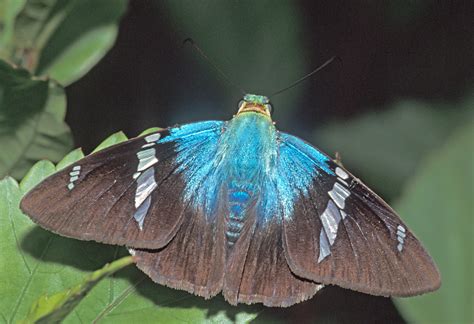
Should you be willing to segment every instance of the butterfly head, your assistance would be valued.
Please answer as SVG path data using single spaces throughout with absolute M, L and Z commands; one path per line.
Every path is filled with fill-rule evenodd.
M 270 103 L 269 98 L 265 96 L 252 94 L 246 94 L 243 98 L 239 103 L 239 109 L 237 114 L 248 112 L 254 112 L 259 113 L 271 118 L 272 107 Z

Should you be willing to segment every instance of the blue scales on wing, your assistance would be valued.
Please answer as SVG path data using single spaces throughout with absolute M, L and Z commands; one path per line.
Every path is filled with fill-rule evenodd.
M 410 295 L 435 289 L 439 282 L 439 275 L 429 256 L 391 208 L 357 179 L 323 153 L 296 137 L 277 131 L 269 116 L 252 111 L 252 107 L 227 122 L 209 121 L 178 126 L 127 141 L 86 157 L 48 178 L 26 195 L 21 204 L 22 210 L 40 225 L 62 235 L 80 239 L 128 246 L 137 257 L 137 266 L 156 282 L 209 298 L 221 292 L 230 303 L 263 303 L 269 306 L 288 306 L 311 297 L 326 283 L 378 295 Z
M 283 191 L 297 192 L 298 199 L 294 200 L 292 210 L 283 217 L 284 247 L 288 263 L 293 273 L 313 281 L 325 284 L 332 284 L 358 291 L 375 295 L 392 296 L 409 296 L 437 289 L 440 283 L 439 274 L 431 258 L 395 212 L 378 196 L 340 165 L 307 143 L 291 135 L 282 134 L 281 153 L 281 161 L 288 161 L 282 164 L 280 176 Z M 294 179 L 301 179 L 306 182 L 302 186 L 299 181 Z
M 199 134 L 187 137 L 183 136 L 183 127 L 173 130 L 168 140 L 176 141 L 178 163 L 184 175 L 186 185 L 183 194 L 183 203 L 188 207 L 182 226 L 171 242 L 161 250 L 134 250 L 140 258 L 137 265 L 154 280 L 162 284 L 181 289 L 209 298 L 221 291 L 231 304 L 260 302 L 272 306 L 287 306 L 308 298 L 315 294 L 321 285 L 296 277 L 292 274 L 285 259 L 282 241 L 282 223 L 274 183 L 268 180 L 270 173 L 274 173 L 278 156 L 276 132 L 272 123 L 256 114 L 248 114 L 236 118 L 222 125 L 219 135 L 209 141 L 199 140 Z
M 178 159 L 183 148 L 179 147 L 175 137 L 176 128 L 170 128 L 151 134 L 135 138 L 90 155 L 80 160 L 48 178 L 28 193 L 22 201 L 21 208 L 36 222 L 44 227 L 62 235 L 87 240 L 92 240 L 112 244 L 120 244 L 140 248 L 160 248 L 167 244 L 176 233 L 183 221 L 186 209 L 181 200 L 185 190 L 183 162 Z M 213 142 L 220 132 L 222 122 L 211 121 L 181 126 L 180 130 L 182 139 L 189 139 L 190 146 L 184 154 L 192 155 L 206 146 L 208 142 Z

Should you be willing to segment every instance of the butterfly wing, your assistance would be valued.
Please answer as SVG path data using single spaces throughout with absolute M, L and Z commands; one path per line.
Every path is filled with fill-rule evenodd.
M 440 286 L 440 275 L 431 258 L 400 218 L 384 201 L 342 167 L 325 155 L 307 143 L 293 136 L 281 133 L 279 169 L 280 177 L 278 189 L 281 195 L 292 195 L 296 197 L 292 208 L 283 203 L 282 209 L 287 211 L 283 217 L 283 241 L 286 258 L 291 269 L 296 275 L 324 284 L 332 284 L 358 291 L 375 295 L 392 296 L 411 296 L 434 290 Z
M 276 189 L 271 181 L 264 181 L 262 193 L 254 207 L 247 212 L 247 220 L 240 237 L 231 251 L 229 251 L 223 289 L 223 295 L 230 304 L 244 303 L 249 304 L 262 303 L 266 306 L 275 307 L 286 307 L 310 298 L 318 292 L 323 286 L 295 275 L 290 269 L 286 260 L 282 240 L 282 212 L 278 205 L 278 198 Z
M 210 213 L 204 208 L 195 209 L 190 205 L 193 203 L 187 203 L 184 213 L 183 223 L 174 238 L 164 248 L 157 250 L 147 250 L 139 249 L 130 251 L 137 257 L 137 267 L 149 276 L 153 281 L 172 288 L 184 290 L 206 298 L 209 298 L 221 292 L 224 273 L 225 257 L 224 217 L 220 217 L 222 210 Z
M 138 248 L 160 248 L 167 244 L 176 234 L 187 212 L 183 199 L 186 178 L 184 173 L 187 167 L 186 160 L 193 160 L 206 154 L 212 154 L 221 131 L 222 121 L 209 121 L 180 126 L 133 139 L 90 155 L 46 179 L 27 194 L 21 202 L 21 209 L 41 226 L 61 235 L 86 240 L 91 240 L 111 244 L 126 245 Z

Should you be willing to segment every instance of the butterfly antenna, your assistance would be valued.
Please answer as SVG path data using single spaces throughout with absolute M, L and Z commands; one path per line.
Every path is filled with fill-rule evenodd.
M 231 81 L 221 69 L 216 65 L 213 62 L 204 52 L 194 41 L 192 38 L 188 38 L 183 41 L 183 45 L 189 43 L 206 62 L 214 68 L 214 70 L 218 72 L 218 73 L 228 84 L 237 89 L 244 95 L 248 93 L 243 89 Z
M 336 59 L 342 62 L 342 60 L 337 56 L 333 56 L 328 60 L 318 67 L 311 72 L 305 75 L 288 86 L 281 89 L 273 93 L 270 97 L 274 97 L 274 96 L 292 88 L 309 78 L 326 67 L 330 64 Z

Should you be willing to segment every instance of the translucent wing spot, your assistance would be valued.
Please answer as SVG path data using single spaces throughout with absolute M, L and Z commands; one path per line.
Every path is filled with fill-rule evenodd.
M 402 225 L 398 225 L 397 230 L 397 239 L 398 243 L 397 248 L 400 253 L 403 249 L 404 245 L 404 240 L 406 236 L 406 232 L 405 228 Z
M 147 143 L 141 146 L 142 148 L 146 148 L 154 146 L 156 144 L 153 142 L 149 143 Z
M 346 211 L 345 213 L 342 209 L 340 212 L 341 212 L 342 219 L 345 219 L 347 216 Z
M 139 164 L 137 170 L 139 172 L 147 169 L 158 162 L 158 160 L 155 155 L 157 151 L 153 148 L 148 148 L 137 153 L 137 156 L 139 160 Z
M 159 133 L 154 133 L 156 134 L 152 134 L 145 137 L 145 141 L 147 141 L 149 143 L 155 142 L 159 140 L 161 136 L 161 134 Z
M 341 219 L 341 215 L 339 210 L 333 202 L 329 199 L 326 209 L 320 217 L 323 225 L 324 230 L 329 241 L 330 245 L 333 245 L 337 235 L 338 226 Z
M 79 178 L 81 170 L 81 166 L 79 165 L 77 165 L 73 167 L 71 172 L 69 174 L 70 178 L 67 187 L 70 191 L 75 188 L 75 183 Z
M 350 196 L 350 191 L 337 182 L 335 182 L 332 190 L 328 192 L 329 195 L 336 204 L 340 209 L 344 209 L 345 205 L 345 202 L 346 198 Z
M 337 176 L 345 180 L 349 178 L 349 175 L 342 169 L 338 167 L 336 167 L 335 172 Z
M 158 161 L 155 148 L 151 148 L 160 137 L 160 133 L 147 136 L 145 139 L 148 143 L 144 144 L 141 151 L 137 152 L 138 163 L 137 170 L 132 177 L 135 181 L 136 179 L 137 186 L 135 194 L 135 206 L 136 210 L 133 216 L 141 230 L 143 230 L 143 224 L 151 203 L 151 194 L 157 186 L 155 179 L 153 164 L 154 166 Z
M 137 179 L 137 187 L 135 197 L 135 207 L 138 208 L 153 191 L 157 186 L 154 176 L 154 169 L 150 168 L 140 175 Z
M 339 182 L 335 182 L 332 189 L 328 193 L 330 198 L 324 212 L 319 216 L 323 226 L 320 233 L 319 254 L 318 263 L 331 254 L 330 248 L 334 243 L 337 237 L 337 233 L 340 221 L 346 218 L 348 214 L 343 211 L 345 205 L 345 201 L 350 195 L 347 182 L 342 179 L 343 178 L 347 179 L 349 176 L 345 171 L 337 167 L 335 171 Z
M 140 206 L 136 211 L 134 214 L 134 218 L 137 222 L 140 229 L 141 230 L 143 230 L 143 226 L 144 220 L 150 206 L 151 202 L 151 196 L 148 196 L 144 202 Z

